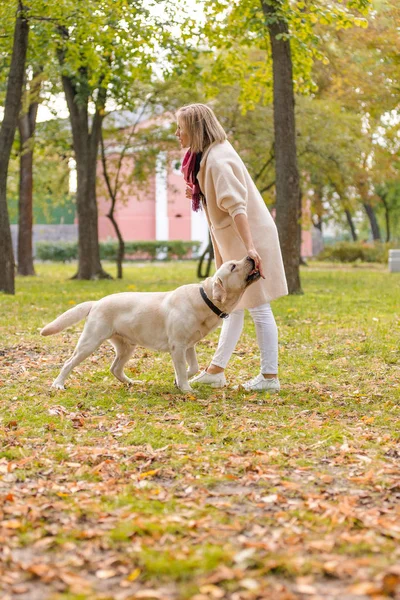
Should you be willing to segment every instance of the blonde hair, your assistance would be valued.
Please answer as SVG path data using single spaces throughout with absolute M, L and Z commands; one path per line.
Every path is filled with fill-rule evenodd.
M 189 139 L 189 145 L 192 152 L 202 152 L 211 144 L 215 142 L 224 142 L 227 138 L 226 134 L 224 130 L 211 108 L 203 104 L 198 103 L 184 106 L 179 109 L 176 114 L 178 122 L 182 122 L 187 132 Z

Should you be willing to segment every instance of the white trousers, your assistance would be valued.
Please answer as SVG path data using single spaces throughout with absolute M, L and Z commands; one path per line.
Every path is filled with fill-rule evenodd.
M 278 333 L 276 323 L 269 302 L 254 308 L 248 309 L 253 319 L 255 326 L 258 345 L 260 350 L 261 360 L 261 374 L 278 374 Z M 243 328 L 244 320 L 244 309 L 233 311 L 228 318 L 223 321 L 222 327 L 217 349 L 211 362 L 214 365 L 225 369 L 228 363 L 240 337 Z

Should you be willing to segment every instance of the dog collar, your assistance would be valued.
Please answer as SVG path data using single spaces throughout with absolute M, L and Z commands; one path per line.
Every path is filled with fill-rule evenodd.
M 229 317 L 229 314 L 222 311 L 217 307 L 212 302 L 207 295 L 203 287 L 201 285 L 200 287 L 200 293 L 203 299 L 210 309 L 219 317 L 224 319 Z

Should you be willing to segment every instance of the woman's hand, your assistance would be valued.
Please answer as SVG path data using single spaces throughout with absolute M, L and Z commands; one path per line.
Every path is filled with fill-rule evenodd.
M 261 276 L 261 277 L 265 279 L 265 276 L 263 272 L 262 261 L 260 256 L 254 247 L 247 250 L 248 256 L 254 260 L 255 264 L 255 269 L 259 271 Z
M 190 185 L 188 184 L 187 183 L 185 194 L 186 198 L 191 199 L 192 197 L 192 189 Z

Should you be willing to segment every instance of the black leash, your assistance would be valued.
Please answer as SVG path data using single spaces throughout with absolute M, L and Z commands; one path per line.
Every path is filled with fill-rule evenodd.
M 210 309 L 219 317 L 224 319 L 229 317 L 229 314 L 222 311 L 212 303 L 212 302 L 207 295 L 203 287 L 201 285 L 200 287 L 200 293 L 203 299 Z

